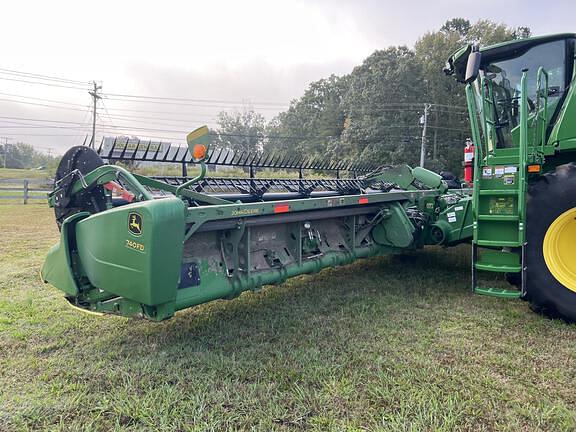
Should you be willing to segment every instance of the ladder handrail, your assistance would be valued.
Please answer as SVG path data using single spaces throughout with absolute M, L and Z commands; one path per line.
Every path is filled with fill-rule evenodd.
M 546 126 L 548 119 L 548 103 L 549 81 L 549 74 L 543 67 L 539 67 L 537 74 L 537 89 L 536 120 L 537 122 L 535 131 L 535 135 L 541 127 L 541 138 L 540 145 L 537 147 L 535 142 L 534 145 L 539 154 L 539 158 L 542 158 L 544 153 L 544 147 L 546 140 Z M 545 84 L 544 92 L 542 92 L 542 77 L 544 78 Z M 540 100 L 543 99 L 543 109 L 540 111 Z
M 528 69 L 522 69 L 520 104 L 520 119 L 519 156 L 518 179 L 518 203 L 519 227 L 519 239 L 523 244 L 525 240 L 525 234 L 524 223 L 526 214 L 526 195 L 526 174 L 528 154 L 528 106 L 527 81 Z
M 475 96 L 471 84 L 468 84 L 465 89 L 470 123 L 472 132 L 472 137 L 474 144 L 474 158 L 473 162 L 474 166 L 473 177 L 473 195 L 472 208 L 474 224 L 473 233 L 473 241 L 477 241 L 476 217 L 477 219 L 479 193 L 480 187 L 480 171 L 483 159 L 482 144 L 479 128 Z

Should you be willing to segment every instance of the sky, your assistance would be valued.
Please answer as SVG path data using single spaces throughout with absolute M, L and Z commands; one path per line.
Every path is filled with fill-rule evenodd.
M 269 118 L 286 109 L 291 100 L 300 96 L 311 82 L 333 74 L 347 74 L 373 51 L 396 45 L 412 46 L 426 32 L 438 30 L 447 19 L 460 16 L 470 20 L 489 19 L 512 27 L 529 26 L 534 35 L 575 31 L 576 1 L 572 0 L 519 0 L 470 2 L 451 0 L 406 0 L 402 2 L 385 0 L 300 0 L 120 1 L 19 1 L 3 2 L 0 34 L 0 143 L 26 142 L 45 152 L 60 154 L 73 145 L 81 144 L 91 132 L 91 98 L 87 91 L 93 80 L 102 86 L 97 112 L 97 143 L 102 136 L 133 135 L 180 143 L 187 132 L 204 124 L 214 126 L 217 112 L 252 107 Z M 137 98 L 132 96 L 189 99 L 185 100 Z M 30 74 L 59 78 L 48 80 Z

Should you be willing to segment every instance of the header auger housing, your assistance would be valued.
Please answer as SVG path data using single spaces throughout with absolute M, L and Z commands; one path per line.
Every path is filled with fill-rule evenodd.
M 420 168 L 398 167 L 378 168 L 370 164 L 318 161 L 267 155 L 213 156 L 224 152 L 208 148 L 206 130 L 191 137 L 188 148 L 171 148 L 163 154 L 157 147 L 152 158 L 149 143 L 136 143 L 128 153 L 128 143 L 117 141 L 113 147 L 97 153 L 84 147 L 71 149 L 63 158 L 50 200 L 61 228 L 61 241 L 51 250 L 42 270 L 43 279 L 61 289 L 72 304 L 85 310 L 160 320 L 169 318 L 178 310 L 220 298 L 232 298 L 247 290 L 256 290 L 265 285 L 280 283 L 290 277 L 348 263 L 360 258 L 400 252 L 430 244 L 456 244 L 470 237 L 472 228 L 470 198 L 466 191 L 449 192 L 439 175 Z M 103 160 L 190 161 L 202 150 L 204 155 L 195 159 L 201 169 L 197 177 L 147 177 L 132 173 L 117 165 L 105 164 Z M 252 174 L 255 168 L 272 166 L 298 170 L 300 178 L 281 179 L 205 177 L 205 164 L 219 161 L 230 166 L 235 159 Z M 340 179 L 303 179 L 303 170 L 338 171 Z M 345 171 L 354 173 L 346 178 L 340 176 Z

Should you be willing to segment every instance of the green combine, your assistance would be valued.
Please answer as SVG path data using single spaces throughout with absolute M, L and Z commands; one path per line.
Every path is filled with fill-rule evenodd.
M 529 299 L 538 310 L 576 320 L 576 260 L 571 259 L 571 243 L 576 237 L 576 171 L 569 162 L 576 145 L 576 134 L 567 122 L 574 114 L 572 81 L 575 35 L 520 40 L 483 49 L 467 46 L 450 58 L 447 71 L 466 85 L 475 150 L 473 188 L 450 189 L 440 175 L 419 167 L 381 167 L 370 163 L 312 159 L 293 156 L 240 153 L 210 147 L 209 131 L 205 126 L 189 134 L 187 148 L 149 142 L 117 140 L 96 150 L 75 146 L 64 155 L 56 175 L 54 191 L 48 196 L 61 232 L 60 242 L 52 248 L 41 271 L 43 279 L 63 291 L 69 303 L 84 310 L 160 321 L 172 317 L 176 311 L 216 299 L 232 299 L 247 290 L 257 290 L 266 285 L 279 284 L 291 277 L 349 263 L 364 257 L 400 253 L 430 245 L 450 246 L 473 240 L 472 290 L 480 294 Z M 181 164 L 182 176 L 142 176 L 120 167 L 116 161 Z M 476 275 L 478 270 L 505 273 L 516 288 L 478 287 Z M 208 166 L 241 166 L 248 175 L 240 178 L 206 176 Z M 299 178 L 261 178 L 256 172 L 276 168 L 295 171 Z M 187 165 L 194 164 L 199 168 L 197 176 L 188 176 Z M 306 172 L 322 172 L 325 177 L 311 179 Z
M 522 298 L 529 301 L 535 310 L 572 321 L 576 320 L 576 168 L 573 162 L 576 156 L 576 89 L 574 82 L 575 34 L 561 34 L 515 41 L 483 48 L 471 45 L 460 50 L 450 58 L 445 71 L 466 85 L 466 94 L 475 149 L 473 189 L 473 250 L 472 285 L 474 291 L 483 294 Z M 477 271 L 502 272 L 518 290 L 500 290 L 479 286 L 476 276 Z

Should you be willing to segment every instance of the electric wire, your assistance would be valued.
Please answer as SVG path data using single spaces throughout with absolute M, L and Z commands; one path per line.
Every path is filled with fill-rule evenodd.
M 90 83 L 87 82 L 65 78 L 53 76 L 34 73 L 19 71 L 11 69 L 0 68 L 0 74 L 6 74 L 16 76 L 29 77 L 29 78 L 45 80 L 51 81 L 55 81 L 73 84 L 82 85 Z
M 90 89 L 88 87 L 84 88 L 73 86 L 64 85 L 52 83 L 35 81 L 24 80 L 15 78 L 11 78 L 3 77 L 0 76 L 0 80 L 4 80 L 34 84 L 55 87 L 80 90 L 87 91 Z
M 226 104 L 238 104 L 247 103 L 252 105 L 275 106 L 279 106 L 284 107 L 289 105 L 289 103 L 281 102 L 253 102 L 249 100 L 242 101 L 211 99 L 187 98 L 165 97 L 156 96 L 136 95 L 119 94 L 111 93 L 105 93 L 106 96 L 110 96 L 118 98 L 143 99 L 152 100 L 159 100 L 181 102 L 215 103 Z

